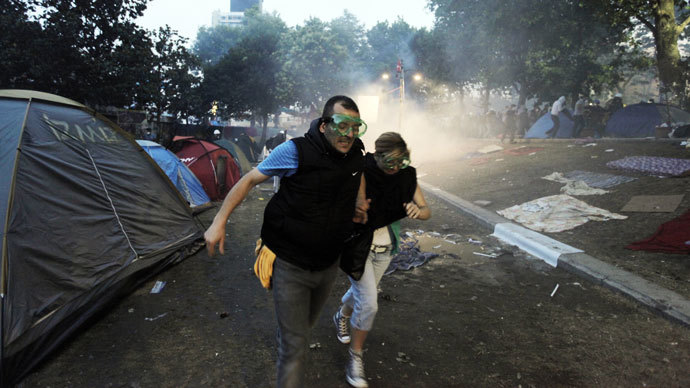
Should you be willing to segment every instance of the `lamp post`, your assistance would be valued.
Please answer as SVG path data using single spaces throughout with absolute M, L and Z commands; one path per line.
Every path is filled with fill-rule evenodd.
M 402 59 L 398 59 L 396 67 L 396 77 L 399 82 L 399 86 L 385 93 L 388 94 L 399 90 L 399 108 L 398 127 L 398 131 L 401 131 L 402 127 L 403 113 L 405 102 L 406 91 L 405 90 L 405 70 Z M 423 76 L 419 73 L 415 73 L 413 76 L 413 81 L 421 81 Z M 380 76 L 382 80 L 387 81 L 390 79 L 389 73 L 384 73 Z

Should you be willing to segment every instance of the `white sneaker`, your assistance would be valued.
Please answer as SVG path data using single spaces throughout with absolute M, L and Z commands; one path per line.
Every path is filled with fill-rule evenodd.
M 342 315 L 339 309 L 333 317 L 333 319 L 336 329 L 337 333 L 337 337 L 340 342 L 344 344 L 349 344 L 351 339 L 348 324 L 348 318 Z
M 362 356 L 361 354 L 354 353 L 350 348 L 349 350 L 350 360 L 349 360 L 346 372 L 346 378 L 348 383 L 354 387 L 359 388 L 364 388 L 369 387 L 364 373 L 364 366 Z

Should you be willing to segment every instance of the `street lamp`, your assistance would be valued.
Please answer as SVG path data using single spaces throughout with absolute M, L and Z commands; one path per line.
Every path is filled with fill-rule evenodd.
M 391 76 L 387 73 L 383 73 L 381 76 L 382 79 L 384 80 L 388 80 L 390 77 Z

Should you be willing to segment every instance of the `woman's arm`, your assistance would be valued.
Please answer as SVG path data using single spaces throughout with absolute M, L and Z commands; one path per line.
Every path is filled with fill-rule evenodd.
M 422 192 L 418 184 L 415 191 L 413 197 L 413 201 L 408 203 L 404 204 L 406 212 L 408 217 L 413 219 L 428 220 L 431 216 L 431 211 L 426 202 Z

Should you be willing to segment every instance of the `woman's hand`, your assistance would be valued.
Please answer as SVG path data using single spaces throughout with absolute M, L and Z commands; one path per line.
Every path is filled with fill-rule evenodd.
M 426 208 L 426 206 L 419 206 L 415 203 L 413 202 L 409 202 L 404 204 L 404 206 L 407 214 L 407 218 L 418 219 L 422 212 L 422 210 Z

